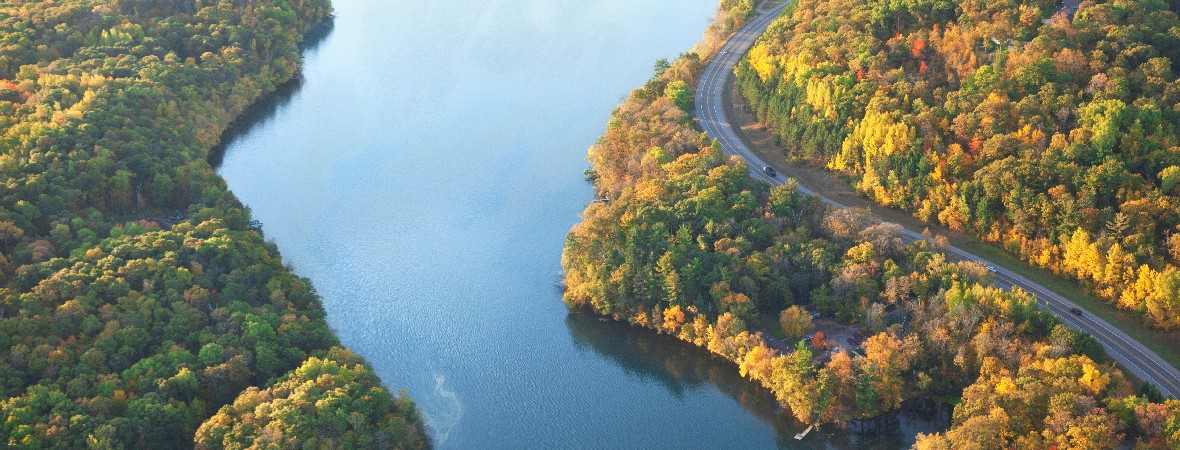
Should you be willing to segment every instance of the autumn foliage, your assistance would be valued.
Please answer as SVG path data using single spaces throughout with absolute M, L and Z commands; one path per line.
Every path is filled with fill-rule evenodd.
M 923 239 L 906 245 L 898 225 L 866 225 L 860 213 L 826 208 L 818 199 L 798 194 L 792 181 L 775 188 L 751 178 L 747 167 L 701 133 L 687 113 L 663 88 L 698 66 L 694 54 L 663 66 L 645 87 L 637 90 L 616 110 L 605 132 L 590 152 L 597 193 L 608 200 L 590 204 L 568 235 L 562 262 L 565 273 L 565 301 L 574 311 L 586 311 L 671 335 L 733 362 L 741 374 L 764 385 L 797 420 L 814 424 L 847 424 L 895 409 L 906 398 L 965 399 L 955 410 L 955 425 L 947 433 L 921 437 L 919 444 L 931 448 L 1014 448 L 1064 448 L 1072 444 L 1101 446 L 1128 439 L 1146 443 L 1167 441 L 1180 422 L 1157 417 L 1174 411 L 1174 403 L 1158 403 L 1137 394 L 1093 338 L 1060 324 L 1055 316 L 1040 311 L 1034 298 L 1023 292 L 1005 292 L 991 285 L 991 272 L 976 263 L 953 263 Z M 870 118 L 850 131 L 857 136 L 843 161 L 851 167 L 876 166 L 911 151 L 918 131 L 887 106 L 892 100 L 877 94 Z M 870 331 L 860 353 L 832 350 L 801 340 L 786 352 L 771 344 L 762 324 L 778 322 L 794 336 L 808 335 L 805 306 Z M 843 117 L 855 88 L 852 74 L 839 83 L 811 83 L 799 92 L 809 111 Z M 879 19 L 881 31 L 903 28 L 914 15 L 895 10 Z M 861 144 L 874 147 L 872 158 L 862 158 Z M 761 76 L 763 68 L 751 61 L 752 76 Z M 830 130 L 814 128 L 816 140 Z
M 302 37 L 332 12 L 328 1 L 169 1 L 55 0 L 0 2 L 0 180 L 0 361 L 0 448 L 192 448 L 195 431 L 223 406 L 255 402 L 282 416 L 255 411 L 251 418 L 270 442 L 354 443 L 365 447 L 428 446 L 411 402 L 391 396 L 357 358 L 339 359 L 338 343 L 324 319 L 324 310 L 307 280 L 294 276 L 208 163 L 209 152 L 229 123 L 252 103 L 296 74 Z M 290 384 L 304 375 L 291 370 L 321 364 L 328 359 L 343 364 L 330 394 L 275 384 L 280 379 Z M 313 399 L 346 413 L 345 420 L 301 408 Z M 226 435 L 246 436 L 252 429 Z
M 775 23 L 738 67 L 738 90 L 759 117 L 772 130 L 790 157 L 822 166 L 850 178 L 860 192 L 883 205 L 905 209 L 923 221 L 936 222 L 992 242 L 1033 264 L 1079 281 L 1110 303 L 1139 315 L 1149 324 L 1163 329 L 1180 328 L 1180 288 L 1174 281 L 1180 260 L 1180 192 L 1176 189 L 1180 163 L 1180 87 L 1175 66 L 1180 54 L 1180 23 L 1173 3 L 1135 0 L 1086 1 L 1072 19 L 1058 12 L 1061 2 L 1026 0 L 950 2 L 935 0 L 891 1 L 799 0 Z
M 205 422 L 196 432 L 196 449 L 238 449 L 274 446 L 328 449 L 372 448 L 422 448 L 430 443 L 417 424 L 420 420 L 412 402 L 405 394 L 396 399 L 380 385 L 380 381 L 362 359 L 346 350 L 334 347 L 323 359 L 313 357 L 266 389 L 248 388 L 232 404 L 222 407 L 219 412 Z

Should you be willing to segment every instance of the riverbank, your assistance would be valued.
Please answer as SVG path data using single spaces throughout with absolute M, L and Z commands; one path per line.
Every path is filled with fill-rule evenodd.
M 328 1 L 310 0 L 294 5 L 243 6 L 235 4 L 130 6 L 101 1 L 48 6 L 38 3 L 0 8 L 5 33 L 20 43 L 5 47 L 0 73 L 0 139 L 9 144 L 0 172 L 8 187 L 0 196 L 0 281 L 0 447 L 31 448 L 216 448 L 239 445 L 373 446 L 374 442 L 420 449 L 431 445 L 411 399 L 390 394 L 363 359 L 338 345 L 313 287 L 286 267 L 277 249 L 253 229 L 250 212 L 234 196 L 205 159 L 223 131 L 252 105 L 298 73 L 302 37 L 332 12 Z M 320 381 L 322 389 L 306 389 L 308 379 Z
M 729 379 L 709 379 L 676 392 L 651 377 L 636 376 L 617 360 L 579 344 L 553 285 L 563 238 L 593 193 L 579 175 L 585 167 L 585 149 L 595 141 L 618 98 L 649 77 L 653 60 L 678 55 L 698 41 L 717 5 L 715 0 L 607 0 L 572 9 L 546 2 L 521 3 L 466 0 L 458 2 L 337 0 L 336 29 L 321 45 L 306 53 L 301 87 L 271 115 L 232 143 L 219 170 L 298 273 L 312 280 L 323 299 L 328 321 L 343 343 L 365 357 L 392 387 L 406 387 L 425 417 L 438 448 L 737 447 L 773 448 L 777 430 L 730 395 Z M 650 433 L 654 430 L 683 430 L 677 433 Z
M 871 419 L 853 421 L 846 427 L 830 425 L 816 428 L 801 442 L 792 437 L 809 427 L 796 419 L 778 403 L 773 393 L 760 383 L 742 376 L 731 361 L 675 337 L 621 321 L 610 320 L 604 323 L 601 316 L 589 311 L 572 311 L 565 321 L 578 343 L 613 360 L 633 376 L 654 379 L 667 390 L 681 395 L 705 385 L 716 385 L 726 395 L 776 430 L 778 445 L 789 448 L 907 448 L 913 445 L 918 434 L 942 432 L 950 427 L 953 405 L 944 401 L 917 399 L 903 401 L 901 407 Z
M 1063 325 L 1058 317 L 1041 310 L 1035 297 L 992 285 L 993 274 L 979 262 L 950 260 L 925 239 L 907 239 L 903 227 L 890 223 L 870 224 L 849 208 L 827 208 L 819 197 L 799 194 L 794 181 L 783 182 L 770 171 L 750 170 L 739 156 L 755 161 L 718 123 L 723 124 L 724 79 L 745 49 L 771 21 L 758 19 L 727 43 L 715 62 L 691 53 L 669 64 L 658 66 L 654 77 L 616 109 L 604 135 L 589 152 L 597 193 L 611 201 L 590 204 L 568 236 L 564 258 L 567 305 L 677 337 L 735 364 L 742 375 L 759 382 L 801 423 L 846 425 L 899 408 L 906 398 L 963 398 L 956 410 L 962 415 L 948 431 L 918 437 L 927 445 L 951 447 L 989 442 L 998 447 L 1069 440 L 1059 407 L 1003 408 L 1004 421 L 986 429 L 973 426 L 999 405 L 1049 405 L 1049 398 L 1072 399 L 1095 406 L 1065 421 L 1100 421 L 1111 426 L 1091 429 L 1085 440 L 1109 447 L 1144 428 L 1132 421 L 1119 421 L 1133 404 L 1174 410 L 1180 402 L 1151 404 L 1149 398 L 1136 396 L 1131 383 L 1112 365 L 1103 363 L 1102 351 L 1093 338 Z M 859 322 L 870 336 L 853 351 L 835 351 L 830 358 L 815 358 L 824 345 L 801 342 L 789 352 L 775 350 L 750 326 L 791 305 L 807 305 L 845 322 Z M 696 119 L 720 141 L 698 132 L 688 109 L 701 113 Z M 686 104 L 685 85 L 696 85 L 695 105 Z M 1145 432 L 1136 439 L 1156 439 Z
M 859 240 L 880 230 L 835 230 L 820 225 L 834 220 L 815 198 L 804 198 L 790 187 L 769 188 L 749 176 L 737 161 L 721 157 L 720 148 L 706 136 L 691 132 L 694 122 L 688 119 L 682 85 L 693 84 L 711 55 L 690 53 L 665 66 L 657 66 L 656 75 L 617 109 L 605 136 L 589 151 L 597 194 L 612 201 L 588 205 L 583 222 L 570 231 L 562 266 L 566 268 L 566 301 L 571 308 L 591 307 L 595 312 L 665 333 L 706 349 L 737 365 L 741 374 L 764 384 L 794 416 L 805 423 L 848 423 L 855 419 L 874 417 L 901 406 L 900 375 L 912 356 L 900 356 L 886 367 L 874 366 L 885 350 L 900 344 L 901 332 L 882 333 L 879 327 L 861 354 L 835 353 L 832 364 L 825 358 L 813 359 L 815 352 L 804 342 L 786 352 L 775 350 L 765 336 L 746 327 L 757 323 L 765 310 L 775 311 L 797 302 L 792 298 L 817 298 L 827 288 L 822 281 L 834 275 L 834 267 L 816 267 L 814 262 L 787 262 L 807 254 L 809 247 L 795 248 L 786 244 L 807 235 L 814 239 L 805 245 L 831 245 L 816 250 L 848 265 L 883 262 L 856 261 L 852 247 L 864 248 L 873 244 Z M 855 409 L 802 393 L 817 387 L 812 377 L 826 365 L 850 362 L 858 368 L 850 371 L 874 370 L 887 376 L 883 385 L 868 388 L 877 391 L 877 399 Z M 914 266 L 912 249 L 889 251 L 901 265 Z M 769 17 L 742 31 L 741 40 L 750 41 L 770 21 Z M 784 267 L 805 273 L 817 271 L 812 280 L 789 280 Z M 848 320 L 850 313 L 830 304 L 821 307 Z M 716 52 L 722 42 L 707 42 L 696 47 Z M 707 202 L 700 206 L 684 208 L 685 202 Z

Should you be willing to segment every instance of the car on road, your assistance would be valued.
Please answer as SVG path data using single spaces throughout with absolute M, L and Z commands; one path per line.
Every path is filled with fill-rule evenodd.
M 1070 307 L 1072 308 L 1069 308 L 1069 312 L 1073 314 L 1078 316 L 1082 316 L 1082 311 L 1078 308 L 1074 307 Z
M 777 173 L 774 168 L 773 168 L 769 166 L 764 166 L 762 169 L 765 174 L 773 178 L 777 176 Z
M 989 265 L 987 267 L 988 271 L 992 273 L 996 273 L 998 270 L 995 266 Z

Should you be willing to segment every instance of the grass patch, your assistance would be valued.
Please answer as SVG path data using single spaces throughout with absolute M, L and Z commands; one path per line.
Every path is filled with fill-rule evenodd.
M 764 332 L 777 339 L 785 341 L 786 339 L 786 335 L 779 321 L 777 316 L 765 314 L 759 314 L 759 324 Z

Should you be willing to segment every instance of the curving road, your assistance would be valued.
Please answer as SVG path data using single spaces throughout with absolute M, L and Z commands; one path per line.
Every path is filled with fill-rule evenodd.
M 1140 343 L 1100 318 L 1087 313 L 1073 314 L 1071 310 L 1079 307 L 1056 293 L 992 262 L 958 248 L 949 247 L 947 258 L 975 262 L 995 268 L 995 284 L 1005 289 L 1019 288 L 1036 296 L 1041 307 L 1060 317 L 1066 325 L 1093 335 L 1105 348 L 1109 355 L 1138 378 L 1154 384 L 1166 396 L 1180 399 L 1180 371 Z M 747 162 L 753 177 L 775 184 L 783 184 L 785 180 L 769 176 L 760 169 L 768 165 L 748 148 L 728 120 L 724 101 L 728 100 L 727 89 L 735 66 L 756 40 L 780 14 L 788 2 L 771 8 L 740 30 L 724 45 L 705 70 L 698 84 L 695 97 L 696 115 L 703 129 L 720 142 L 725 152 L 739 156 Z M 799 184 L 798 190 L 805 194 L 819 196 L 826 203 L 841 209 L 845 206 Z M 921 234 L 906 228 L 903 236 L 908 243 L 922 238 Z

